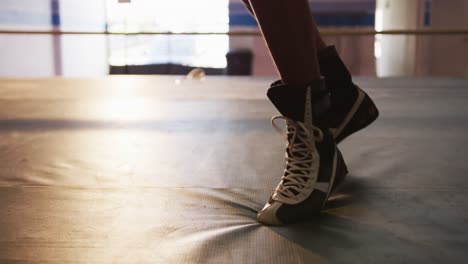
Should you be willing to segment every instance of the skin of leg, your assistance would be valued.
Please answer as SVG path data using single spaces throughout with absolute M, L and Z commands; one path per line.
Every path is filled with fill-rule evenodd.
M 314 29 L 315 29 L 317 37 L 317 43 L 316 43 L 319 50 L 326 48 L 327 46 L 325 42 L 321 36 L 319 32 L 318 28 L 315 22 L 316 21 L 312 21 Z M 246 8 L 247 8 L 251 15 L 255 17 L 254 11 L 253 10 L 250 4 L 249 0 L 241 0 L 244 4 Z
M 308 1 L 304 0 L 250 0 L 250 5 L 254 13 L 263 35 L 283 82 L 289 84 L 304 84 L 321 78 L 317 54 L 318 50 L 317 41 L 319 35 L 311 14 Z

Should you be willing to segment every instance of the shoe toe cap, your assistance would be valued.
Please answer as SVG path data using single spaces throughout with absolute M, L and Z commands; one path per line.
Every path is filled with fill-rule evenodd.
M 272 203 L 267 203 L 263 209 L 257 214 L 257 221 L 263 224 L 268 225 L 278 226 L 284 224 L 278 219 L 277 212 L 278 210 L 282 204 L 281 202 L 275 201 Z

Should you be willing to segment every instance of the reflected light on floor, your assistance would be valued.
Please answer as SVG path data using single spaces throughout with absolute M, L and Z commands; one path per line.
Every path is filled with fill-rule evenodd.
M 150 113 L 150 108 L 148 102 L 143 98 L 130 98 L 126 99 L 122 98 L 115 98 L 115 99 L 103 101 L 98 101 L 92 111 L 93 116 L 100 119 L 122 121 L 133 121 L 145 119 Z

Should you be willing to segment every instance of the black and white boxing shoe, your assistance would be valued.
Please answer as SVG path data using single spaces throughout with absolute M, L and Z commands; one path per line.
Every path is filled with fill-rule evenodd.
M 286 121 L 287 129 L 286 168 L 279 184 L 265 206 L 257 215 L 257 220 L 263 224 L 272 225 L 281 225 L 293 223 L 309 219 L 322 210 L 331 192 L 336 178 L 344 178 L 347 172 L 346 166 L 340 152 L 336 146 L 335 140 L 331 132 L 327 129 L 326 120 L 330 105 L 329 93 L 325 86 L 324 80 L 319 80 L 308 85 L 279 85 L 270 88 L 267 95 L 282 115 L 272 118 L 273 126 L 280 130 L 275 121 L 282 119 Z
M 334 46 L 329 46 L 319 52 L 318 57 L 321 74 L 326 78 L 326 87 L 330 90 L 331 98 L 331 109 L 329 119 L 329 125 L 337 144 L 350 135 L 366 127 L 375 121 L 379 117 L 379 112 L 375 104 L 367 94 L 353 82 L 351 74 L 339 56 Z
M 321 74 L 325 77 L 326 85 L 330 92 L 330 97 L 331 107 L 328 118 L 328 124 L 337 144 L 352 134 L 366 127 L 372 123 L 378 118 L 379 112 L 375 104 L 372 100 L 363 90 L 353 83 L 351 74 L 339 56 L 334 46 L 329 46 L 319 52 L 318 57 Z M 273 83 L 271 87 L 282 85 L 280 80 Z

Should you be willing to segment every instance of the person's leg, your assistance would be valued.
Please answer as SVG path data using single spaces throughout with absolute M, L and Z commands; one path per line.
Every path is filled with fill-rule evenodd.
M 319 51 L 326 48 L 327 46 L 325 42 L 321 36 L 314 20 L 312 20 L 312 27 L 315 32 L 316 38 L 316 45 Z M 249 0 L 241 0 L 244 4 L 247 9 L 254 18 L 255 16 L 255 15 L 251 5 L 250 4 Z
M 303 84 L 321 78 L 317 54 L 319 48 L 317 42 L 319 35 L 312 18 L 307 0 L 277 0 L 273 1 L 269 0 L 250 0 L 250 4 L 257 20 L 263 35 L 283 82 L 289 84 Z
M 293 223 L 311 218 L 316 213 L 321 211 L 333 188 L 335 180 L 344 177 L 347 173 L 346 165 L 336 145 L 332 134 L 328 128 L 328 113 L 330 109 L 330 93 L 320 72 L 317 51 L 317 39 L 318 35 L 313 22 L 307 0 L 249 0 L 265 40 L 283 81 L 281 84 L 271 87 L 268 91 L 267 96 L 282 115 L 273 118 L 274 127 L 279 128 L 275 124 L 274 120 L 284 120 L 287 125 L 286 133 L 288 140 L 288 146 L 286 152 L 286 163 L 284 173 L 279 184 L 263 209 L 257 214 L 257 220 L 263 224 L 278 225 Z
M 340 57 L 334 46 L 326 46 L 313 20 L 311 18 L 309 31 L 312 31 L 316 42 L 310 49 L 317 51 L 319 69 L 322 76 L 326 79 L 327 87 L 330 91 L 331 95 L 331 112 L 329 116 L 329 123 L 334 136 L 338 143 L 345 138 L 367 126 L 377 119 L 379 112 L 371 98 L 352 81 L 352 76 L 343 62 Z M 274 25 L 283 23 L 284 19 L 288 17 L 287 10 L 285 9 L 280 17 L 272 24 Z M 255 11 L 248 0 L 242 0 L 247 8 L 254 17 Z M 285 80 L 280 80 L 273 83 L 272 86 L 282 84 Z M 287 63 L 292 61 L 281 60 Z M 295 67 L 290 68 L 295 70 Z M 294 16 L 298 14 L 291 14 Z M 277 1 L 271 1 L 272 3 Z

